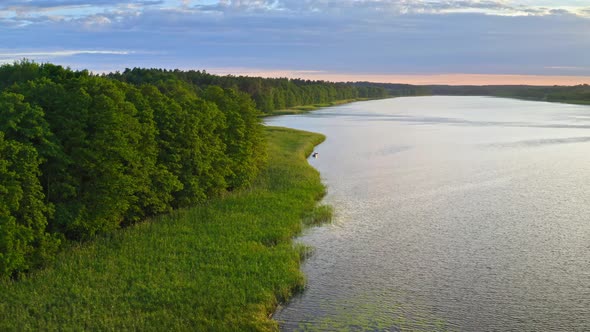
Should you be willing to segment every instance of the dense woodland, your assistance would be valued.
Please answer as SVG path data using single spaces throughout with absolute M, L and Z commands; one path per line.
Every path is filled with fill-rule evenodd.
M 174 208 L 194 205 L 223 192 L 248 185 L 265 161 L 265 145 L 259 113 L 249 95 L 235 90 L 211 86 L 198 91 L 181 80 L 169 79 L 148 84 L 134 85 L 103 77 L 94 76 L 85 71 L 76 72 L 53 65 L 22 62 L 0 67 L 0 255 L 0 277 L 14 276 L 49 261 L 64 240 L 85 240 L 152 215 L 169 211 Z
M 202 89 L 212 85 L 243 92 L 251 96 L 259 110 L 265 113 L 270 113 L 275 110 L 279 110 L 302 105 L 321 104 L 339 100 L 347 100 L 363 98 L 384 98 L 391 95 L 386 89 L 375 84 L 364 84 L 360 85 L 349 83 L 335 83 L 323 81 L 314 81 L 298 79 L 276 78 L 266 78 L 242 76 L 219 76 L 210 74 L 204 71 L 190 71 L 132 68 L 120 73 L 109 74 L 108 77 L 136 85 L 147 83 L 151 84 L 172 79 L 184 82 L 198 89 Z
M 387 83 L 358 82 L 352 83 L 357 87 L 370 87 L 385 90 L 385 94 L 391 97 L 416 96 L 423 96 L 432 95 L 432 89 L 428 86 L 420 86 L 407 84 Z
M 210 198 L 249 185 L 265 162 L 265 144 L 260 117 L 261 113 L 298 105 L 321 103 L 344 99 L 386 97 L 384 88 L 338 83 L 282 79 L 269 79 L 212 75 L 199 71 L 171 71 L 155 69 L 129 69 L 121 73 L 98 76 L 85 71 L 73 71 L 60 66 L 23 61 L 0 67 L 0 190 L 0 278 L 16 277 L 51 260 L 62 245 L 68 241 L 83 241 L 136 222 L 146 217 L 205 202 Z

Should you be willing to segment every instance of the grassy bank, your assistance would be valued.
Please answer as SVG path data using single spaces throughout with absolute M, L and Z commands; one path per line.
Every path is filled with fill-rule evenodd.
M 359 101 L 365 101 L 370 99 L 368 98 L 358 98 L 354 99 L 348 99 L 335 101 L 326 103 L 307 105 L 298 106 L 286 109 L 280 110 L 275 110 L 265 116 L 285 115 L 298 114 L 305 113 L 319 109 L 319 108 L 335 106 L 354 102 Z
M 61 253 L 54 264 L 19 281 L 0 283 L 0 331 L 46 330 L 198 330 L 221 331 L 246 330 L 274 330 L 278 327 L 270 317 L 277 303 L 287 298 L 304 285 L 304 278 L 299 269 L 304 250 L 293 245 L 292 238 L 300 232 L 302 219 L 326 218 L 324 209 L 314 210 L 316 202 L 323 196 L 325 190 L 316 171 L 307 164 L 305 157 L 323 139 L 321 135 L 279 128 L 266 128 L 269 139 L 269 165 L 261 174 L 252 188 L 210 202 L 205 206 L 180 211 L 142 223 L 89 243 L 76 246 Z

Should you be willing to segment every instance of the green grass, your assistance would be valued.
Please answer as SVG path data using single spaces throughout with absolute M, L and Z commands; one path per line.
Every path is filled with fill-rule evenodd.
M 304 287 L 305 280 L 299 268 L 301 260 L 311 251 L 307 247 L 294 245 L 292 240 L 302 229 L 302 219 L 329 219 L 330 208 L 314 208 L 325 192 L 318 173 L 306 163 L 305 156 L 325 138 L 321 135 L 279 128 L 266 128 L 269 139 L 269 165 L 261 174 L 253 187 L 210 202 L 205 206 L 182 210 L 113 233 L 91 242 L 73 246 L 59 255 L 54 264 L 21 280 L 0 283 L 0 331 L 55 330 L 75 331 L 84 330 L 130 330 L 153 331 L 181 330 L 220 331 L 277 330 L 277 324 L 271 317 L 276 305 Z
M 311 210 L 304 214 L 303 219 L 303 224 L 310 226 L 315 226 L 331 222 L 333 215 L 333 207 L 329 205 L 319 205 Z
M 358 98 L 352 99 L 339 100 L 327 103 L 323 103 L 308 105 L 297 106 L 286 109 L 273 111 L 268 114 L 264 116 L 286 115 L 295 114 L 300 114 L 305 113 L 316 110 L 323 107 L 328 107 L 335 106 L 358 101 L 362 101 L 369 100 L 368 98 Z

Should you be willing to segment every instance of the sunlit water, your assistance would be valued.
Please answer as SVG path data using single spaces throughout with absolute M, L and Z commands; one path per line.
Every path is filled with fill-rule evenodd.
M 316 248 L 315 252 L 303 265 L 308 282 L 304 292 L 274 314 L 284 330 L 380 330 L 539 331 L 590 331 L 590 107 L 482 97 L 415 97 L 363 102 L 323 109 L 306 115 L 277 117 L 266 120 L 268 124 L 321 132 L 328 137 L 317 149 L 320 157 L 309 162 L 320 171 L 329 192 L 324 202 L 335 206 L 336 216 L 333 224 L 307 230 L 300 240 Z

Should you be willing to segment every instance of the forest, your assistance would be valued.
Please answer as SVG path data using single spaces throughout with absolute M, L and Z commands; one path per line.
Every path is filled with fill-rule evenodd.
M 584 85 L 570 86 L 509 86 L 429 86 L 430 90 L 433 95 L 467 95 L 490 96 L 516 98 L 554 102 L 563 102 L 581 104 L 590 104 L 590 86 L 583 84 Z
M 321 104 L 339 100 L 351 100 L 360 98 L 367 99 L 383 98 L 391 96 L 387 90 L 374 84 L 359 85 L 351 83 L 336 83 L 324 81 L 315 81 L 299 79 L 251 77 L 245 76 L 221 76 L 210 74 L 204 71 L 189 71 L 134 68 L 106 75 L 110 78 L 137 85 L 146 83 L 153 84 L 160 81 L 173 80 L 179 80 L 199 89 L 209 86 L 217 86 L 243 92 L 251 96 L 259 110 L 265 113 L 303 105 Z
M 373 83 L 374 86 L 385 89 L 390 96 L 397 96 L 420 95 L 443 95 L 466 96 L 489 96 L 535 100 L 553 102 L 561 102 L 579 104 L 590 104 L 590 86 L 585 84 L 574 86 L 538 86 L 516 85 L 493 85 L 475 86 L 427 85 L 422 86 L 382 83 Z M 363 84 L 371 84 L 366 82 Z
M 18 278 L 29 271 L 49 263 L 64 244 L 74 241 L 85 241 L 135 223 L 147 217 L 169 212 L 174 209 L 202 204 L 209 199 L 250 185 L 266 161 L 265 140 L 260 116 L 281 108 L 346 99 L 387 97 L 385 88 L 318 81 L 222 76 L 211 75 L 203 71 L 186 71 L 136 68 L 106 75 L 95 75 L 85 70 L 77 71 L 51 64 L 40 64 L 24 60 L 19 63 L 0 65 L 0 215 L 0 278 Z

